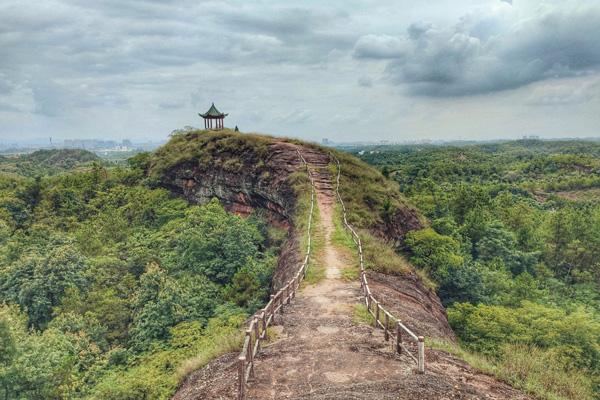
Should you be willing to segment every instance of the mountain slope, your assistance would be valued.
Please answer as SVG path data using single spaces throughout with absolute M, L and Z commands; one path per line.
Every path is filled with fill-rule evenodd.
M 463 363 L 442 352 L 430 351 L 427 358 L 429 372 L 423 376 L 413 374 L 414 363 L 405 355 L 397 356 L 382 339 L 382 333 L 357 320 L 354 309 L 362 302 L 358 282 L 341 278 L 342 274 L 354 265 L 353 254 L 333 240 L 340 233 L 336 227 L 335 199 L 332 189 L 331 175 L 327 167 L 328 155 L 321 150 L 298 146 L 315 173 L 320 220 L 319 230 L 323 233 L 325 241 L 322 251 L 317 253 L 316 265 L 323 264 L 325 269 L 323 279 L 305 287 L 277 322 L 276 337 L 260 354 L 256 369 L 256 379 L 251 382 L 249 395 L 250 399 L 416 399 L 467 398 L 526 399 L 522 394 L 484 375 L 476 373 Z M 174 399 L 234 398 L 237 378 L 236 354 L 223 356 L 188 378 Z M 438 320 L 421 323 L 422 334 L 440 336 L 442 323 Z M 397 299 L 388 299 L 391 304 L 396 303 L 403 297 L 397 294 Z M 424 286 L 418 283 L 413 290 L 419 291 Z M 391 294 L 394 287 L 386 287 Z M 383 278 L 381 285 L 387 284 Z

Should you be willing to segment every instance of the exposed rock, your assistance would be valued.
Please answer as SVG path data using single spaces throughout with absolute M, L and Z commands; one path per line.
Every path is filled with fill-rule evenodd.
M 446 353 L 428 349 L 426 353 L 426 374 L 414 374 L 414 364 L 405 353 L 398 355 L 390 342 L 385 342 L 381 331 L 358 321 L 354 313 L 355 307 L 363 299 L 359 283 L 341 279 L 339 271 L 348 266 L 347 261 L 331 241 L 334 229 L 334 196 L 323 155 L 315 155 L 306 158 L 322 169 L 315 176 L 320 215 L 319 228 L 324 234 L 324 250 L 319 254 L 326 270 L 325 278 L 313 285 L 306 285 L 273 321 L 281 327 L 276 334 L 270 333 L 271 342 L 262 344 L 254 365 L 255 378 L 251 378 L 248 399 L 310 399 L 321 400 L 356 399 L 366 400 L 379 399 L 427 400 L 434 399 L 504 399 L 531 400 L 527 396 L 488 376 L 472 370 L 469 366 Z M 372 291 L 390 308 L 419 334 L 430 336 L 455 337 L 447 323 L 443 307 L 434 292 L 424 287 L 420 278 L 416 275 L 398 277 L 369 272 Z M 219 358 L 188 377 L 174 398 L 178 400 L 215 399 L 232 399 L 236 397 L 237 381 L 235 354 L 229 354 Z
M 456 340 L 455 334 L 448 323 L 446 311 L 436 293 L 432 290 L 424 286 L 422 281 L 414 272 L 408 275 L 398 276 L 388 275 L 373 271 L 368 271 L 367 276 L 371 290 L 386 309 L 390 310 L 392 314 L 402 319 L 407 326 L 411 327 L 415 334 L 430 337 L 437 337 L 452 341 Z
M 295 150 L 295 145 L 282 142 L 275 142 L 268 146 L 267 156 L 263 159 L 258 160 L 255 154 L 245 152 L 238 154 L 213 152 L 208 162 L 197 159 L 190 159 L 171 168 L 162 179 L 164 185 L 181 194 L 192 203 L 205 203 L 216 196 L 228 210 L 243 215 L 247 215 L 257 208 L 268 212 L 273 221 L 289 226 L 290 220 L 296 201 L 296 197 L 288 182 L 289 175 L 299 170 L 302 166 Z M 238 163 L 231 163 L 232 158 Z
M 402 208 L 398 208 L 391 219 L 388 223 L 378 227 L 375 229 L 381 234 L 378 235 L 393 243 L 397 243 L 399 240 L 403 240 L 407 233 L 413 230 L 419 230 L 425 227 L 423 223 L 419 217 L 419 213 L 415 210 L 407 206 Z

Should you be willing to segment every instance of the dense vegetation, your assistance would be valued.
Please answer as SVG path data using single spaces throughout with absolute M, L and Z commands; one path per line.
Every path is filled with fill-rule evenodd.
M 143 170 L 150 158 L 143 153 L 130 160 L 130 166 L 106 168 L 86 153 L 76 154 L 70 151 L 50 154 L 41 152 L 26 156 L 32 166 L 0 174 L 0 399 L 164 399 L 170 396 L 183 375 L 221 353 L 239 346 L 239 324 L 265 300 L 276 260 L 275 256 L 284 234 L 268 226 L 258 214 L 244 219 L 226 212 L 216 200 L 201 206 L 191 205 L 153 184 L 155 177 L 147 178 Z M 76 171 L 56 173 L 74 167 Z M 179 138 L 176 134 L 172 142 L 177 145 Z M 72 156 L 81 161 L 72 165 Z
M 0 157 L 0 172 L 6 175 L 33 177 L 37 177 L 46 175 L 54 175 L 68 171 L 89 166 L 100 162 L 100 158 L 93 153 L 80 149 L 54 149 L 50 150 L 40 150 L 27 154 L 12 156 L 4 156 Z
M 490 358 L 499 374 L 509 381 L 547 398 L 591 399 L 600 395 L 600 197 L 596 188 L 600 188 L 600 144 L 575 141 L 556 142 L 534 141 L 512 142 L 465 146 L 403 146 L 373 147 L 354 151 L 364 160 L 379 167 L 384 175 L 397 182 L 401 190 L 431 221 L 431 227 L 409 233 L 403 245 L 411 263 L 429 274 L 437 287 L 437 291 L 448 309 L 449 321 L 466 349 Z
M 421 214 L 398 190 L 397 186 L 372 167 L 354 157 L 342 152 L 334 151 L 334 155 L 340 162 L 341 167 L 340 184 L 340 193 L 346 205 L 349 220 L 352 225 L 360 230 L 365 256 L 365 267 L 384 273 L 400 275 L 412 273 L 416 271 L 402 255 L 394 251 L 394 247 L 385 242 L 382 237 L 394 237 L 393 231 L 389 228 L 393 223 L 392 219 L 396 213 L 411 214 L 420 224 L 425 225 L 426 221 Z M 337 176 L 337 166 L 332 163 L 330 169 L 332 176 Z M 422 273 L 423 282 L 431 286 L 431 282 L 426 274 Z M 401 241 L 399 237 L 393 244 L 397 244 Z M 337 216 L 341 218 L 340 209 Z

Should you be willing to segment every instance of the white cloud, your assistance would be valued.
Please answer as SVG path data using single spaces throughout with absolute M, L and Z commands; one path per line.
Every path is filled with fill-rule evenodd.
M 227 125 L 239 125 L 242 130 L 300 136 L 317 140 L 324 136 L 334 139 L 452 137 L 456 134 L 473 137 L 512 134 L 534 124 L 558 136 L 569 123 L 590 135 L 600 123 L 594 109 L 599 103 L 592 84 L 598 77 L 598 6 L 592 2 L 545 0 L 543 7 L 533 0 L 520 0 L 512 5 L 496 0 L 416 2 L 407 0 L 371 0 L 350 5 L 346 1 L 314 2 L 215 0 L 97 0 L 53 0 L 37 1 L 5 0 L 0 3 L 0 136 L 103 136 L 164 137 L 175 128 L 187 125 L 201 125 L 197 115 L 213 101 L 229 115 Z M 562 123 L 548 122 L 539 105 L 578 104 L 567 112 L 556 106 L 553 113 Z M 509 125 L 495 115 L 516 116 Z M 562 81 L 578 82 L 573 88 Z
M 600 42 L 597 37 L 600 24 L 600 6 L 594 5 L 572 7 L 570 3 L 547 8 L 537 16 L 521 16 L 517 13 L 495 12 L 468 15 L 456 24 L 445 28 L 421 23 L 409 26 L 405 35 L 397 37 L 368 35 L 359 38 L 356 44 L 354 54 L 356 58 L 389 59 L 387 70 L 390 79 L 397 84 L 406 84 L 409 93 L 428 96 L 459 96 L 493 92 L 512 89 L 538 81 L 575 76 L 597 72 L 600 68 Z M 506 20 L 509 16 L 513 18 L 509 25 Z

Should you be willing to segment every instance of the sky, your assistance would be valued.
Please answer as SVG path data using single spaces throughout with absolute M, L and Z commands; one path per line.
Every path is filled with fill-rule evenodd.
M 204 125 L 197 113 L 206 111 L 212 103 L 230 115 L 224 120 L 227 127 L 239 126 L 241 131 L 291 136 L 317 141 L 326 138 L 335 141 L 483 140 L 538 135 L 545 138 L 600 136 L 600 1 L 450 0 L 409 1 L 403 0 L 208 1 L 200 0 L 0 0 L 0 141 L 45 137 L 153 140 L 165 139 L 175 128 Z

